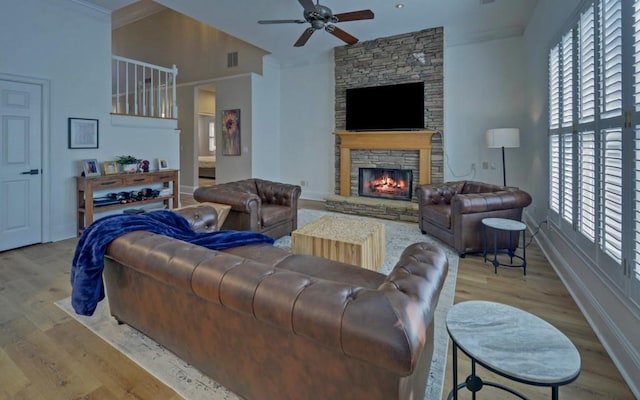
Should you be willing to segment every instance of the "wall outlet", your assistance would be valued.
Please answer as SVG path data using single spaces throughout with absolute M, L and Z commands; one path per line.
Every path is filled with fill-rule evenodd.
M 300 186 L 307 186 L 308 182 L 305 180 L 301 180 L 300 182 Z
M 485 160 L 482 164 L 482 169 L 487 170 L 489 167 L 489 163 L 486 161 Z

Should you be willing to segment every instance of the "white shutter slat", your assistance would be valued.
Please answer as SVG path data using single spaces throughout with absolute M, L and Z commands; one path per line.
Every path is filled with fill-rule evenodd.
M 570 127 L 573 123 L 573 38 L 572 31 L 570 31 L 562 37 L 561 58 L 561 64 L 562 72 L 560 84 L 561 88 L 562 110 L 560 118 L 562 127 Z
M 601 96 L 600 107 L 603 119 L 622 115 L 622 13 L 620 0 L 602 0 L 600 4 L 601 16 L 599 26 L 600 30 L 601 86 L 600 90 Z
M 635 85 L 634 98 L 635 110 L 640 112 L 640 1 L 634 1 L 634 21 L 633 25 L 634 39 L 634 79 Z
M 584 235 L 592 241 L 595 241 L 596 211 L 595 209 L 596 191 L 596 173 L 595 168 L 596 158 L 595 135 L 593 131 L 588 132 L 580 132 L 578 136 L 579 152 L 579 187 L 578 192 L 579 196 L 578 203 L 578 230 Z
M 560 144 L 559 135 L 553 135 L 549 137 L 549 146 L 550 152 L 549 156 L 550 162 L 550 187 L 549 189 L 550 197 L 549 201 L 551 210 L 559 214 L 560 212 L 560 189 L 561 185 L 560 172 Z
M 600 157 L 602 166 L 600 178 L 602 190 L 600 195 L 601 213 L 601 221 L 600 246 L 603 251 L 614 259 L 616 262 L 621 263 L 622 259 L 622 250 L 621 246 L 622 238 L 622 128 L 613 128 L 601 131 L 601 153 Z
M 562 181 L 563 185 L 562 196 L 562 217 L 570 223 L 573 223 L 573 150 L 572 146 L 573 142 L 573 135 L 570 133 L 562 135 Z
M 579 82 L 578 98 L 579 106 L 579 122 L 581 123 L 593 121 L 595 117 L 596 105 L 595 90 L 596 92 L 595 73 L 595 18 L 593 5 L 580 16 L 578 37 L 579 45 L 579 64 L 578 68 Z
M 550 129 L 555 129 L 559 127 L 560 121 L 560 73 L 559 46 L 555 46 L 550 52 L 549 57 L 549 91 L 550 95 L 549 108 L 549 125 Z

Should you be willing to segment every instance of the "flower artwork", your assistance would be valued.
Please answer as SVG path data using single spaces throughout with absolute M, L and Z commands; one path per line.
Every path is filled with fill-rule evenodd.
M 233 110 L 224 110 L 222 113 L 222 137 L 223 155 L 227 155 L 236 156 L 241 154 L 240 143 L 240 109 L 235 109 Z

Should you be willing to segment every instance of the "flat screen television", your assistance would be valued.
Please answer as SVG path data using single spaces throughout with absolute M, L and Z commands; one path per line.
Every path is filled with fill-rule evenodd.
M 424 129 L 424 82 L 409 83 L 371 87 L 353 88 L 346 90 L 346 129 L 352 131 L 399 130 L 411 130 Z

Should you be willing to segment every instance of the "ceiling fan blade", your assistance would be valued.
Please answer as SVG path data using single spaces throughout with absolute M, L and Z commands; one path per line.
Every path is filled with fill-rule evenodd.
M 295 43 L 293 47 L 300 47 L 304 46 L 311 36 L 315 30 L 312 28 L 307 28 L 298 39 Z
M 274 24 L 293 23 L 298 23 L 298 24 L 307 22 L 304 20 L 296 20 L 290 19 L 292 20 L 259 20 L 258 23 L 261 24 Z
M 358 42 L 358 39 L 351 35 L 345 31 L 333 25 L 326 25 L 325 30 L 348 44 L 352 45 Z
M 334 18 L 339 22 L 352 21 L 358 20 L 373 19 L 375 14 L 370 10 L 362 10 L 350 12 L 334 14 Z
M 315 13 L 318 11 L 317 10 L 313 2 L 313 0 L 298 0 L 306 12 L 311 13 Z

